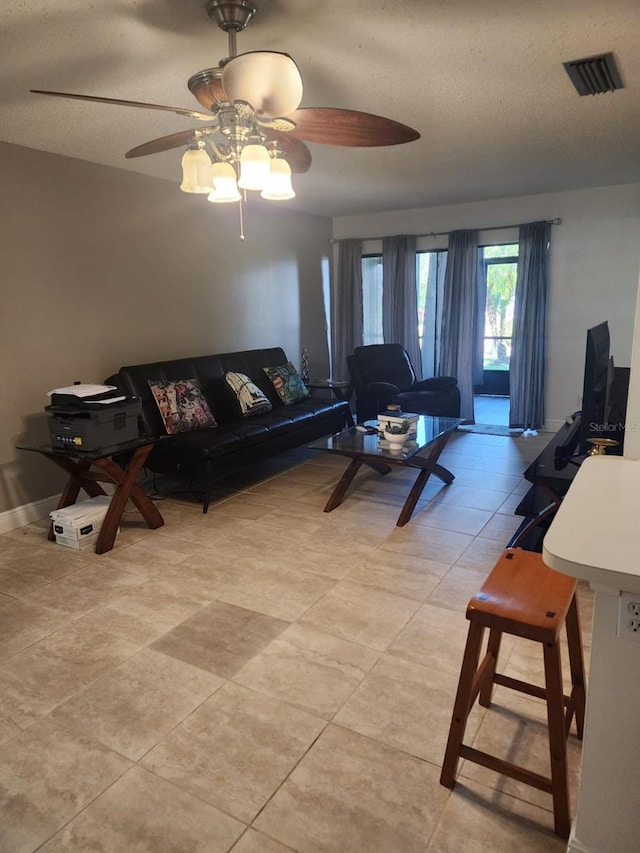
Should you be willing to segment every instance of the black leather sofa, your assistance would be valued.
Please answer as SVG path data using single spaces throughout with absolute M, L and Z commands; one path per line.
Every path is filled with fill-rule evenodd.
M 212 486 L 221 477 L 281 452 L 300 446 L 325 435 L 340 431 L 346 425 L 349 414 L 348 402 L 308 397 L 300 402 L 284 406 L 263 368 L 285 365 L 289 359 L 281 348 L 268 348 L 163 361 L 123 367 L 105 382 L 118 386 L 119 391 L 141 399 L 141 433 L 150 436 L 166 436 L 165 426 L 148 381 L 197 379 L 218 426 L 174 434 L 158 442 L 148 458 L 146 467 L 152 472 L 180 477 L 204 483 L 203 512 L 207 512 Z M 241 415 L 235 396 L 223 378 L 228 371 L 246 374 L 268 398 L 272 405 L 271 412 L 245 417 Z
M 346 357 L 356 398 L 357 421 L 361 423 L 366 420 L 373 419 L 390 404 L 399 405 L 405 411 L 434 416 L 458 418 L 460 411 L 460 394 L 455 377 L 436 377 L 418 380 L 406 350 L 400 344 L 377 344 L 357 347 L 352 355 Z

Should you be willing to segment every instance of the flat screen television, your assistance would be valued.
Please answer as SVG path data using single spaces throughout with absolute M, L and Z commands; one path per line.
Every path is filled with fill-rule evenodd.
M 610 356 L 610 336 L 608 322 L 605 321 L 587 330 L 587 334 L 583 386 L 579 453 L 585 454 L 592 446 L 587 440 L 591 437 L 608 437 L 609 412 L 614 373 L 612 360 Z

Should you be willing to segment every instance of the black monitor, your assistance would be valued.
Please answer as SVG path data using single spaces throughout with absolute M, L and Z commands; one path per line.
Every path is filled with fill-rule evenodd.
M 607 437 L 608 417 L 608 407 L 610 403 L 613 377 L 613 368 L 610 356 L 610 338 L 608 322 L 605 321 L 587 330 L 585 362 L 583 384 L 580 441 L 579 453 L 586 453 L 592 446 L 587 440 L 591 437 Z

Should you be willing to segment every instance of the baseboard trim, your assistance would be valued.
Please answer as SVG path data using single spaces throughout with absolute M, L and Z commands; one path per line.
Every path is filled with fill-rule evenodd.
M 39 521 L 48 516 L 50 512 L 56 508 L 60 499 L 60 494 L 37 501 L 31 502 L 7 511 L 0 513 L 0 534 L 6 533 L 26 525 Z

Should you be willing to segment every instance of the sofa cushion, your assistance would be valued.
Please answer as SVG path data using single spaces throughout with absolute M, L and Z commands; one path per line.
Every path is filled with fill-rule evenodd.
M 167 434 L 173 434 L 214 427 L 217 425 L 213 415 L 198 383 L 195 379 L 166 380 L 155 380 L 149 379 L 148 383 L 163 421 Z
M 248 417 L 271 411 L 272 406 L 269 400 L 251 379 L 247 375 L 242 373 L 229 371 L 224 376 L 226 382 L 235 396 L 243 417 Z
M 310 393 L 292 363 L 289 360 L 286 364 L 274 367 L 265 367 L 264 371 L 273 384 L 276 392 L 284 404 L 288 405 L 299 402 L 308 397 Z

